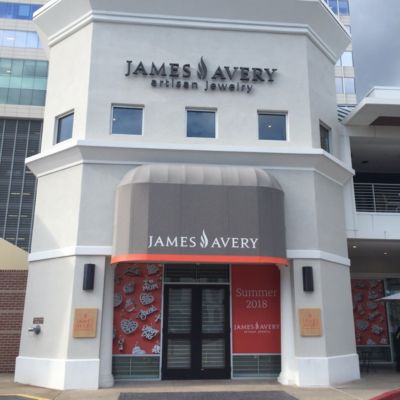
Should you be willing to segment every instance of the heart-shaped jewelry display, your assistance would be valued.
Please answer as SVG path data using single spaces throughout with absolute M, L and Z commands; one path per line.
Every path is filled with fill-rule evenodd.
M 136 331 L 137 327 L 138 329 L 138 324 L 136 321 L 129 319 L 123 319 L 120 324 L 122 332 L 126 334 L 131 334 Z

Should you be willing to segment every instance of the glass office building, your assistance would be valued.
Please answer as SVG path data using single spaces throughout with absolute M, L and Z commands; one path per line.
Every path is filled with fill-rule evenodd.
M 29 252 L 31 239 L 33 210 L 35 201 L 36 185 L 36 178 L 29 169 L 25 167 L 25 158 L 36 154 L 40 151 L 42 123 L 46 94 L 48 64 L 37 33 L 31 20 L 34 12 L 40 8 L 46 1 L 41 0 L 36 2 L 15 3 L 9 2 L 0 2 L 0 237 Z

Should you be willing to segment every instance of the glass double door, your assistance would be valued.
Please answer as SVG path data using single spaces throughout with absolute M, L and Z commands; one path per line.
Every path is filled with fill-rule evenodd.
M 229 295 L 228 286 L 218 285 L 165 285 L 163 339 L 162 379 L 221 379 L 230 378 L 230 335 L 229 312 Z

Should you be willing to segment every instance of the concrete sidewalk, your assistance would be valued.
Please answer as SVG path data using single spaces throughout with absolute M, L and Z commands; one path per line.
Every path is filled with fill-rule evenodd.
M 118 383 L 113 389 L 104 389 L 93 391 L 72 390 L 60 391 L 13 383 L 13 375 L 7 374 L 0 374 L 0 395 L 13 394 L 27 395 L 52 400 L 68 400 L 93 399 L 116 400 L 121 392 L 180 392 L 257 391 L 283 391 L 300 400 L 367 400 L 383 392 L 395 389 L 400 387 L 400 374 L 390 370 L 382 370 L 362 375 L 362 380 L 332 388 L 313 388 L 308 389 L 279 385 L 276 381 L 254 380 L 195 381 L 166 381 Z

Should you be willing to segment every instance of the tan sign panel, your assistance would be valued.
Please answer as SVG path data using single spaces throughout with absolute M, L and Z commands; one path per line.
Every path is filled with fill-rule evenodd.
M 74 319 L 73 333 L 73 337 L 78 338 L 96 338 L 97 314 L 97 309 L 93 308 L 80 308 L 75 310 Z
M 321 319 L 321 309 L 317 308 L 306 308 L 304 309 L 298 309 L 299 314 L 300 332 L 301 336 L 309 337 L 310 336 L 322 336 Z

